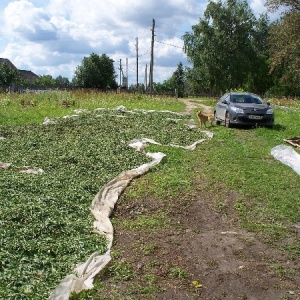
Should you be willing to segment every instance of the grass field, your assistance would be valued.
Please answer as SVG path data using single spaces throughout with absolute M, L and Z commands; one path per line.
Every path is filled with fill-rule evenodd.
M 109 109 L 90 110 L 75 117 L 55 119 L 56 124 L 41 126 L 44 116 L 60 116 L 71 111 L 58 104 L 54 105 L 51 99 L 36 101 L 36 105 L 24 107 L 18 98 L 13 98 L 9 105 L 6 95 L 2 103 L 6 103 L 4 114 L 10 116 L 10 108 L 17 124 L 7 117 L 2 117 L 2 123 L 8 123 L 0 127 L 0 136 L 5 138 L 0 143 L 0 161 L 13 164 L 9 169 L 1 170 L 1 194 L 0 198 L 1 208 L 1 275 L 0 297 L 6 299 L 38 299 L 45 298 L 64 276 L 68 274 L 76 263 L 84 261 L 95 251 L 102 253 L 106 250 L 106 241 L 94 233 L 92 227 L 93 219 L 89 211 L 92 199 L 102 186 L 123 171 L 132 169 L 150 160 L 145 156 L 129 147 L 128 143 L 135 138 L 150 137 L 163 144 L 173 143 L 185 146 L 203 137 L 201 133 L 191 130 L 185 125 L 184 118 L 167 112 L 148 112 L 143 111 L 127 112 Z M 123 96 L 114 100 L 106 99 L 107 107 L 119 104 L 127 105 L 134 101 L 137 107 L 147 101 L 146 107 L 168 108 L 170 104 L 166 101 L 153 100 L 145 98 L 124 100 Z M 45 170 L 41 176 L 17 172 L 25 166 Z M 98 102 L 86 107 L 90 109 L 102 105 L 104 100 L 100 97 Z M 48 97 L 55 97 L 52 93 Z M 82 108 L 81 104 L 76 108 Z
M 56 117 L 61 117 L 73 112 L 76 109 L 85 109 L 92 110 L 100 107 L 110 108 L 114 108 L 120 105 L 125 105 L 127 109 L 148 109 L 165 110 L 180 111 L 184 109 L 184 106 L 181 102 L 175 101 L 171 98 L 159 97 L 149 97 L 136 94 L 98 93 L 94 91 L 86 92 L 78 91 L 74 92 L 62 91 L 50 91 L 45 93 L 19 94 L 2 94 L 0 102 L 0 125 L 12 125 L 39 124 L 43 121 L 45 117 L 51 118 Z
M 160 199 L 176 198 L 180 191 L 193 190 L 192 179 L 197 176 L 210 182 L 206 189 L 220 196 L 215 204 L 219 211 L 227 213 L 227 203 L 223 202 L 220 187 L 239 192 L 239 197 L 234 204 L 244 228 L 260 234 L 262 239 L 275 245 L 281 240 L 290 236 L 293 224 L 300 221 L 300 191 L 298 187 L 299 177 L 292 169 L 273 159 L 270 152 L 273 147 L 283 143 L 284 138 L 299 136 L 299 121 L 300 107 L 297 101 L 285 99 L 272 101 L 275 106 L 275 125 L 273 129 L 262 128 L 252 129 L 229 129 L 219 125 L 211 128 L 215 136 L 207 143 L 198 145 L 194 152 L 165 146 L 169 144 L 189 145 L 204 136 L 198 131 L 190 129 L 184 124 L 189 117 L 179 116 L 166 112 L 151 112 L 137 111 L 133 114 L 111 109 L 123 104 L 128 109 L 138 109 L 179 112 L 184 110 L 183 103 L 175 99 L 145 97 L 141 95 L 53 92 L 44 94 L 26 95 L 0 95 L 0 137 L 5 137 L 0 142 L 0 162 L 13 163 L 9 169 L 0 169 L 1 244 L 0 251 L 0 299 L 43 299 L 70 270 L 74 264 L 86 259 L 96 248 L 101 254 L 106 250 L 106 241 L 92 232 L 92 217 L 89 211 L 89 206 L 94 196 L 103 185 L 122 171 L 138 166 L 149 159 L 128 147 L 128 142 L 135 138 L 148 137 L 160 142 L 163 146 L 151 145 L 146 149 L 151 152 L 158 151 L 166 153 L 166 159 L 145 176 L 137 180 L 138 184 L 126 189 L 126 197 L 153 195 Z M 136 223 L 129 221 L 121 225 L 145 231 L 168 224 L 167 212 L 161 211 L 159 216 L 141 215 Z M 281 247 L 293 258 L 299 257 L 300 243 L 298 239 L 291 239 Z M 118 279 L 130 276 L 130 271 L 123 262 L 110 273 Z M 30 175 L 17 172 L 24 166 L 38 167 L 44 170 L 43 175 Z M 73 114 L 74 109 L 85 109 L 89 111 L 73 118 L 63 119 L 64 115 Z M 41 126 L 45 116 L 57 120 L 55 125 Z M 190 171 L 196 169 L 200 159 L 202 167 L 201 172 L 196 174 Z M 206 100 L 205 105 L 214 105 L 214 100 Z M 118 219 L 113 219 L 114 224 L 118 225 Z M 95 108 L 107 108 L 96 112 Z M 151 244 L 146 250 L 151 251 Z

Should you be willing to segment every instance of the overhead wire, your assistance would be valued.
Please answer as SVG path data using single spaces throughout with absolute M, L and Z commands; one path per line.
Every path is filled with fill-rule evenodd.
M 160 41 L 156 40 L 154 41 L 156 42 L 170 46 L 177 48 L 184 49 L 184 46 L 179 46 L 172 44 Z

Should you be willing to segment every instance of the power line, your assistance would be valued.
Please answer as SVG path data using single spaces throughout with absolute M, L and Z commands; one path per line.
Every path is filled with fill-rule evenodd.
M 170 46 L 182 49 L 184 49 L 184 46 L 180 46 L 182 47 L 172 44 L 166 43 L 161 41 L 155 40 L 155 42 L 156 42 Z
M 151 47 L 143 54 L 138 56 L 140 57 L 144 56 L 150 52 L 151 48 Z

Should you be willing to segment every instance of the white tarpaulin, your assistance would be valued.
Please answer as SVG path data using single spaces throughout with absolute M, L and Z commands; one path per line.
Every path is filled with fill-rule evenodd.
M 95 276 L 104 269 L 111 259 L 110 252 L 113 240 L 113 227 L 110 220 L 110 216 L 120 195 L 133 179 L 146 173 L 152 167 L 160 163 L 166 154 L 159 152 L 157 153 L 145 153 L 148 157 L 153 158 L 151 162 L 142 165 L 134 169 L 122 172 L 115 178 L 105 185 L 97 194 L 94 198 L 91 205 L 91 212 L 95 218 L 94 227 L 99 234 L 104 234 L 108 241 L 108 249 L 106 253 L 102 255 L 96 253 L 92 254 L 86 262 L 80 263 L 74 267 L 74 274 L 67 275 L 52 292 L 48 299 L 51 300 L 68 300 L 72 292 L 78 293 L 83 290 L 93 288 L 93 281 Z M 148 138 L 143 138 L 139 139 L 135 139 L 129 142 L 129 146 L 143 153 L 148 143 L 160 145 L 160 143 Z M 189 146 L 169 145 L 167 146 L 176 147 L 180 147 L 189 150 L 194 150 L 198 144 L 206 140 L 207 139 L 201 139 Z M 43 123 L 45 125 L 56 123 L 52 120 L 46 118 Z M 214 135 L 210 132 L 205 132 L 209 140 Z M 121 106 L 115 109 L 128 112 L 125 107 Z
M 278 160 L 284 164 L 290 167 L 299 175 L 300 175 L 300 156 L 291 146 L 283 145 L 278 145 L 271 149 L 271 154 L 274 158 Z
M 113 240 L 113 227 L 109 218 L 119 197 L 122 192 L 134 178 L 140 176 L 148 171 L 153 166 L 159 163 L 163 158 L 166 155 L 162 153 L 147 153 L 146 155 L 153 158 L 153 159 L 150 163 L 144 164 L 134 169 L 123 172 L 103 187 L 96 195 L 92 202 L 91 211 L 95 218 L 94 227 L 100 234 L 104 234 L 108 240 L 108 251 L 102 255 L 98 255 L 95 253 L 91 255 L 87 262 L 78 264 L 74 270 L 76 274 L 71 274 L 65 277 L 51 294 L 49 299 L 54 300 L 67 300 L 73 291 L 78 292 L 85 289 L 89 289 L 93 287 L 93 281 L 95 276 L 111 261 L 110 250 Z
M 94 277 L 105 268 L 111 259 L 110 251 L 112 246 L 113 238 L 113 227 L 110 220 L 110 216 L 120 195 L 133 179 L 142 175 L 149 171 L 150 168 L 160 163 L 166 154 L 160 152 L 156 153 L 145 153 L 144 151 L 148 143 L 159 145 L 161 144 L 149 138 L 142 138 L 140 139 L 135 139 L 129 142 L 129 146 L 145 154 L 152 159 L 152 161 L 130 170 L 122 172 L 115 178 L 106 184 L 97 194 L 94 198 L 91 204 L 91 212 L 95 218 L 94 227 L 99 234 L 104 234 L 108 241 L 107 252 L 101 255 L 96 252 L 90 255 L 86 262 L 78 263 L 73 269 L 73 273 L 66 276 L 51 293 L 48 300 L 68 300 L 72 292 L 78 293 L 83 290 L 93 288 Z M 30 174 L 43 174 L 44 172 L 41 168 L 24 166 L 16 170 L 20 172 Z M 191 145 L 187 146 L 175 145 L 167 145 L 173 147 L 179 147 L 188 150 L 194 150 L 198 144 L 206 140 L 205 138 L 195 142 Z M 54 124 L 57 122 L 46 117 L 42 125 L 49 125 Z M 11 167 L 11 163 L 6 163 L 0 162 L 0 168 L 6 169 Z M 214 135 L 210 132 L 204 132 L 209 140 Z M 116 109 L 128 112 L 125 107 L 121 106 Z M 77 117 L 78 115 L 66 116 L 64 117 Z M 85 112 L 77 110 L 76 113 Z M 2 136 L 0 140 L 4 139 Z
M 109 218 L 120 195 L 123 191 L 133 179 L 146 173 L 149 169 L 157 164 L 159 164 L 165 155 L 164 153 L 159 152 L 157 153 L 146 153 L 147 156 L 153 159 L 150 163 L 147 163 L 129 171 L 125 171 L 120 174 L 103 187 L 97 194 L 93 200 L 91 206 L 91 212 L 95 218 L 94 227 L 100 234 L 104 234 L 108 241 L 108 249 L 106 253 L 102 255 L 92 254 L 87 262 L 78 264 L 75 268 L 76 275 L 74 274 L 67 275 L 50 295 L 49 300 L 68 300 L 71 293 L 74 291 L 78 293 L 83 290 L 93 288 L 93 282 L 94 278 L 100 271 L 104 269 L 111 259 L 110 252 L 113 240 L 113 226 Z M 146 138 L 132 140 L 129 144 L 130 146 L 138 151 L 143 152 L 147 143 L 158 144 L 156 141 Z M 205 139 L 201 139 L 190 146 L 183 147 L 188 150 L 194 150 L 198 143 L 205 141 Z

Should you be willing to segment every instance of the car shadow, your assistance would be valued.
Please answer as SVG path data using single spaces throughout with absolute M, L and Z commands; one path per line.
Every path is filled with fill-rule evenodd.
M 253 125 L 232 125 L 232 128 L 242 130 L 252 130 L 258 128 L 265 128 L 270 130 L 281 131 L 286 129 L 286 126 L 284 126 L 280 124 L 275 124 L 271 127 L 270 127 L 262 125 L 257 125 L 259 126 Z
M 286 129 L 286 126 L 284 126 L 280 124 L 274 124 L 272 129 L 271 127 L 270 129 L 278 131 L 281 131 Z

